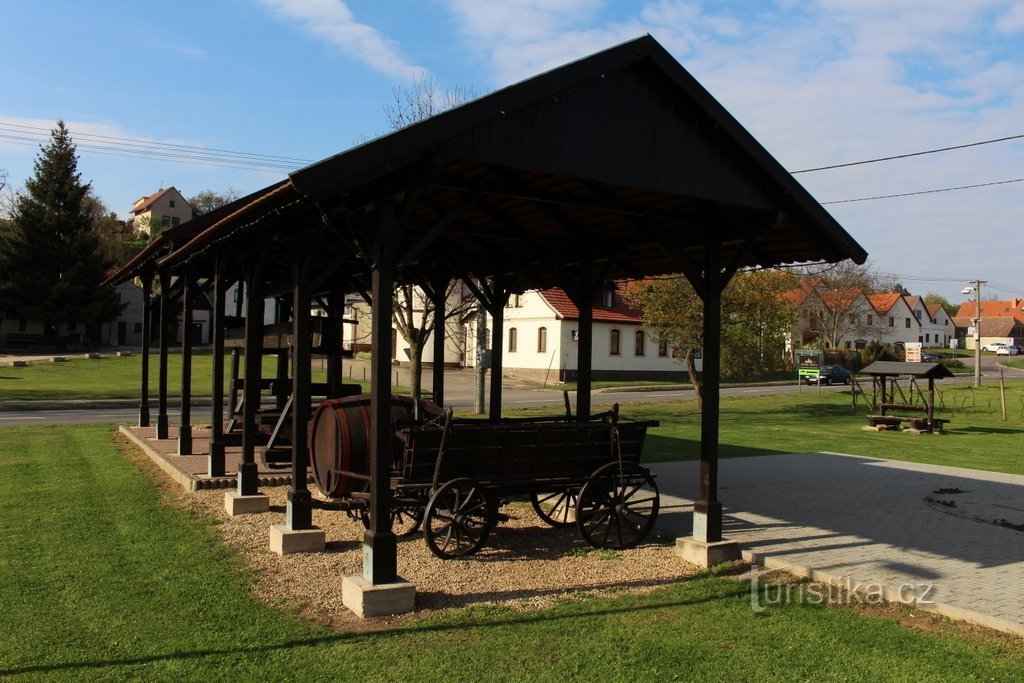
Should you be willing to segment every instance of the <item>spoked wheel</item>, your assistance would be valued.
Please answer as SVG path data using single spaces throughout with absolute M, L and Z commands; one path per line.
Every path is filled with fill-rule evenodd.
M 420 528 L 424 513 L 422 505 L 419 506 L 394 502 L 391 511 L 391 531 L 398 537 L 407 537 L 416 533 Z M 365 528 L 369 528 L 369 514 L 365 512 L 359 517 Z
M 443 559 L 450 559 L 475 553 L 485 542 L 495 521 L 496 511 L 490 497 L 471 479 L 463 478 L 446 482 L 431 497 L 425 510 L 423 532 L 428 546 L 433 554 Z
M 659 510 L 659 493 L 654 480 L 649 471 L 636 464 L 612 462 L 603 466 L 594 472 L 580 491 L 576 511 L 577 525 L 583 537 L 590 545 L 600 548 L 625 549 L 634 547 L 642 541 L 654 526 Z
M 568 527 L 575 524 L 575 514 L 579 490 L 570 488 L 564 488 L 554 492 L 531 493 L 531 503 L 538 517 L 552 527 Z

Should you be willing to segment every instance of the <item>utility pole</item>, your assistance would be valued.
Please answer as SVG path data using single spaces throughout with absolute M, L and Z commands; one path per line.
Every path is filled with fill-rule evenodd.
M 980 369 L 981 357 L 981 346 L 980 342 L 981 336 L 981 286 L 988 281 L 978 279 L 972 282 L 973 286 L 962 289 L 962 294 L 969 294 L 972 290 L 975 296 L 976 310 L 976 318 L 973 320 L 975 331 L 974 335 L 975 351 L 974 386 L 981 387 L 981 373 Z

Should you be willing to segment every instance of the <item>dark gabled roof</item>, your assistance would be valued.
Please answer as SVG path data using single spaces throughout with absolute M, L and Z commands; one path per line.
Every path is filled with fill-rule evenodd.
M 159 254 L 161 267 L 176 267 L 188 260 L 200 267 L 213 244 L 239 252 L 263 249 L 275 256 L 308 248 L 321 272 L 340 268 L 347 277 L 365 283 L 374 242 L 379 242 L 378 207 L 393 202 L 402 229 L 387 238 L 389 252 L 398 254 L 399 277 L 437 277 L 439 268 L 456 277 L 501 276 L 516 289 L 564 286 L 565 270 L 586 262 L 608 280 L 680 272 L 682 262 L 701 269 L 708 244 L 719 249 L 722 266 L 767 266 L 805 261 L 866 260 L 866 252 L 654 38 L 644 36 L 501 90 L 296 171 L 286 180 L 230 205 L 234 210 L 210 219 Z M 269 258 L 265 277 L 283 282 L 291 276 L 286 262 Z
M 940 379 L 954 376 L 952 372 L 944 365 L 937 363 L 915 362 L 881 361 L 875 361 L 857 372 L 860 374 L 865 374 L 875 376 L 890 376 L 909 375 L 917 378 Z

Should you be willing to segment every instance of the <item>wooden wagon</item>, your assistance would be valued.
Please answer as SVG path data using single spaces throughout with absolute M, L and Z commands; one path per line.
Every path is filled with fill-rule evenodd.
M 434 554 L 445 559 L 473 554 L 484 544 L 494 525 L 504 517 L 499 510 L 507 497 L 528 496 L 540 519 L 555 527 L 576 525 L 584 539 L 593 546 L 621 549 L 638 545 L 653 528 L 659 509 L 659 494 L 652 474 L 639 463 L 647 428 L 659 424 L 654 421 L 630 421 L 619 418 L 618 409 L 579 422 L 570 416 L 555 418 L 510 419 L 494 422 L 453 419 L 451 414 L 424 400 L 417 404 L 409 397 L 394 397 L 392 411 L 394 434 L 391 488 L 394 533 L 408 536 L 421 528 L 427 544 Z M 314 479 L 322 493 L 334 500 L 333 506 L 365 519 L 369 484 L 369 398 L 358 396 L 322 402 L 311 426 L 311 457 Z

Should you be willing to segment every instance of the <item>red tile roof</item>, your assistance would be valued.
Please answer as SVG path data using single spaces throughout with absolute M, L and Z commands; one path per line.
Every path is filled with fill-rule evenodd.
M 1024 304 L 1024 300 L 1018 298 L 1002 301 L 981 301 L 981 318 L 1013 317 L 1018 323 L 1024 323 L 1024 313 L 1021 309 Z M 977 313 L 976 303 L 972 302 L 966 302 L 961 305 L 955 317 L 974 318 Z
M 616 291 L 613 301 L 614 306 L 610 309 L 595 305 L 593 309 L 593 318 L 595 322 L 617 322 L 642 324 L 640 312 L 629 307 L 622 299 L 620 291 Z M 570 320 L 579 318 L 579 310 L 566 293 L 561 288 L 552 288 L 538 291 L 544 299 L 556 312 L 559 317 Z
M 886 294 L 872 294 L 867 297 L 873 308 L 880 313 L 887 313 L 896 303 L 900 299 L 902 295 L 898 293 L 888 293 Z

